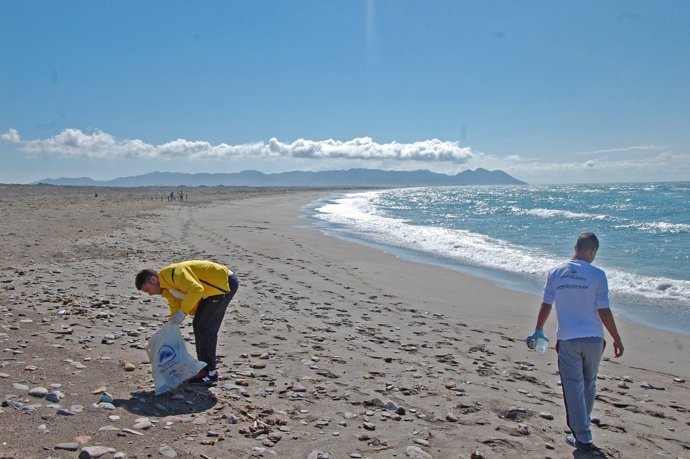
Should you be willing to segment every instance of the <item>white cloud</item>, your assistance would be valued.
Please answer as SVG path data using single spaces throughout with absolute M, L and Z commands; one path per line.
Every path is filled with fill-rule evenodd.
M 17 130 L 13 128 L 10 128 L 9 130 L 1 135 L 0 136 L 0 140 L 1 140 L 8 143 L 15 143 L 15 144 L 20 142 L 20 138 L 19 134 Z
M 157 145 L 149 144 L 139 139 L 118 139 L 102 130 L 86 133 L 78 129 L 67 129 L 52 137 L 41 139 L 22 140 L 16 129 L 10 129 L 0 136 L 0 140 L 16 144 L 19 152 L 29 156 L 49 156 L 77 159 L 104 159 L 196 161 L 196 170 L 209 170 L 200 160 L 233 160 L 233 167 L 256 168 L 278 172 L 298 166 L 306 170 L 331 169 L 335 167 L 362 167 L 407 170 L 423 167 L 440 173 L 453 174 L 469 168 L 500 169 L 521 180 L 531 183 L 590 183 L 636 181 L 690 181 L 690 152 L 677 153 L 651 145 L 630 146 L 597 150 L 588 152 L 592 157 L 554 152 L 547 158 L 536 160 L 525 154 L 501 156 L 461 147 L 458 143 L 431 139 L 407 143 L 378 143 L 369 137 L 359 137 L 344 141 L 331 139 L 321 140 L 298 139 L 292 142 L 283 142 L 275 138 L 265 141 L 235 145 L 178 139 Z
M 665 148 L 665 147 L 654 145 L 636 145 L 632 146 L 622 147 L 603 149 L 598 150 L 583 152 L 578 152 L 573 154 L 578 155 L 596 155 L 604 153 L 627 153 L 635 151 L 647 151 L 652 152 L 661 150 Z
M 619 159 L 603 158 L 581 162 L 508 161 L 502 162 L 494 161 L 492 165 L 522 180 L 532 183 L 593 183 L 629 181 L 634 182 L 657 181 L 683 181 L 690 180 L 690 154 L 678 154 L 665 151 L 648 157 Z
M 435 161 L 465 162 L 474 156 L 470 148 L 460 147 L 457 142 L 446 142 L 434 139 L 405 144 L 394 142 L 383 144 L 376 143 L 371 137 L 361 137 L 346 141 L 338 141 L 331 139 L 320 141 L 315 141 L 300 139 L 289 144 L 283 143 L 274 138 L 269 141 L 267 145 L 271 154 L 302 158 L 328 158 L 370 160 L 407 160 L 437 162 Z
M 285 143 L 273 138 L 266 142 L 232 145 L 223 143 L 214 145 L 206 141 L 193 141 L 179 139 L 159 145 L 150 145 L 138 139 L 129 139 L 119 140 L 105 132 L 97 130 L 92 133 L 85 133 L 78 129 L 66 129 L 55 136 L 40 140 L 27 140 L 21 143 L 20 150 L 30 155 L 53 155 L 72 158 L 107 159 L 224 159 L 241 157 L 258 159 L 265 158 L 288 158 L 407 161 L 464 163 L 475 156 L 470 148 L 459 146 L 458 142 L 451 142 L 432 139 L 410 143 L 400 143 L 394 142 L 381 144 L 368 137 L 361 137 L 346 141 L 332 140 L 315 140 L 299 139 L 291 143 Z M 11 128 L 7 135 L 19 140 L 19 134 Z
M 57 135 L 43 140 L 27 140 L 21 143 L 20 150 L 31 155 L 54 155 L 71 158 L 107 159 L 112 158 L 153 158 L 157 156 L 156 148 L 137 139 L 119 141 L 109 134 L 98 130 L 88 135 L 77 129 L 67 129 Z

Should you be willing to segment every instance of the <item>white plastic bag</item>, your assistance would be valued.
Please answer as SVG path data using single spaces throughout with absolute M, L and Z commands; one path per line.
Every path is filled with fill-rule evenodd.
M 154 333 L 147 344 L 146 349 L 152 368 L 156 396 L 173 389 L 186 380 L 194 376 L 207 365 L 203 362 L 195 359 L 189 352 L 184 343 L 179 326 L 167 322 L 161 329 Z

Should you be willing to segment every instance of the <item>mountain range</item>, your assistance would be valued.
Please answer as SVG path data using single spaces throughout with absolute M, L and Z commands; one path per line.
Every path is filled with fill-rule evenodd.
M 355 169 L 312 172 L 308 171 L 294 171 L 268 174 L 254 170 L 247 170 L 236 173 L 196 173 L 154 172 L 136 176 L 122 177 L 104 181 L 94 180 L 88 177 L 74 178 L 61 177 L 56 179 L 45 178 L 34 183 L 58 185 L 120 187 L 169 186 L 175 187 L 218 186 L 267 187 L 400 187 L 423 186 L 474 185 L 513 185 L 525 183 L 500 170 L 488 170 L 479 168 L 475 170 L 466 170 L 454 175 L 442 174 L 426 170 L 406 171 L 395 171 L 375 169 Z

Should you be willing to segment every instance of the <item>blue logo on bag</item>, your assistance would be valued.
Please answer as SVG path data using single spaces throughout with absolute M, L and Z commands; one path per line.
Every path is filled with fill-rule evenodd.
M 162 345 L 159 351 L 158 356 L 158 364 L 163 365 L 176 359 L 176 352 L 171 346 L 167 345 Z

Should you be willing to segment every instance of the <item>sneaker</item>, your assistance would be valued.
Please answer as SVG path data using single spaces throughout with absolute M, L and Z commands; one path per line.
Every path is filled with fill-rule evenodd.
M 592 443 L 587 443 L 578 441 L 572 434 L 568 434 L 565 438 L 566 443 L 572 447 L 573 447 L 588 454 L 593 457 L 604 457 L 602 451 Z
M 189 382 L 195 384 L 214 385 L 220 378 L 220 374 L 218 370 L 213 370 L 209 371 L 205 370 L 202 370 L 195 376 L 189 380 Z

